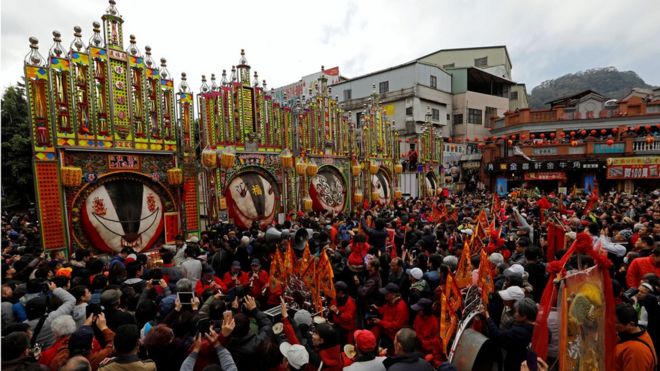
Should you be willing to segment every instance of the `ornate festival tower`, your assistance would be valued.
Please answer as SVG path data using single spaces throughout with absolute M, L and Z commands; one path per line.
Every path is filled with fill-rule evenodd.
M 114 0 L 109 0 L 109 5 L 102 17 L 102 24 L 93 21 L 93 32 L 87 44 L 83 39 L 81 28 L 76 25 L 69 48 L 63 46 L 61 33 L 53 31 L 53 43 L 45 59 L 39 51 L 37 38 L 30 37 L 30 50 L 25 60 L 26 89 L 29 103 L 34 156 L 33 160 L 43 247 L 47 249 L 65 249 L 94 248 L 109 252 L 121 250 L 125 245 L 143 251 L 157 244 L 171 242 L 179 232 L 199 233 L 199 222 L 194 154 L 195 142 L 191 129 L 194 116 L 193 98 L 183 76 L 179 93 L 175 92 L 173 79 L 163 57 L 158 65 L 152 57 L 150 47 L 144 46 L 144 54 L 139 50 L 135 35 L 130 35 L 128 45 L 124 46 L 123 21 Z M 182 185 L 185 189 L 185 200 L 181 195 Z

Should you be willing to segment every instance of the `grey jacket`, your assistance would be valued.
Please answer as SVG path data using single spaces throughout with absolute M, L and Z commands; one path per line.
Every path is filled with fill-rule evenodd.
M 57 317 L 64 315 L 71 314 L 76 302 L 75 298 L 65 290 L 59 287 L 52 291 L 54 295 L 63 301 L 63 304 L 53 311 L 48 314 L 40 331 L 35 341 L 40 344 L 43 350 L 49 347 L 54 343 L 55 339 L 51 329 L 51 321 Z M 32 331 L 34 332 L 41 318 L 37 318 L 32 320 L 27 321 Z
M 215 349 L 218 358 L 220 362 L 220 365 L 223 371 L 237 371 L 237 368 L 233 359 L 229 351 L 225 348 L 221 346 L 217 346 Z M 198 353 L 192 351 L 184 361 L 179 371 L 193 371 L 196 362 L 198 358 Z

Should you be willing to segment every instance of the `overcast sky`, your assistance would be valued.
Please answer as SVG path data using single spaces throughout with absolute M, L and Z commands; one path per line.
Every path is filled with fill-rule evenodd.
M 494 45 L 506 45 L 512 60 L 514 80 L 525 83 L 529 91 L 543 81 L 590 68 L 610 66 L 637 72 L 647 83 L 660 86 L 660 1 L 654 0 L 552 2 L 544 0 L 453 1 L 403 0 L 264 1 L 164 0 L 153 1 L 117 0 L 117 7 L 124 20 L 125 47 L 130 33 L 136 35 L 139 49 L 144 52 L 144 45 L 151 45 L 154 58 L 167 57 L 169 70 L 175 77 L 178 86 L 180 72 L 187 72 L 191 86 L 198 92 L 201 74 L 220 73 L 238 62 L 240 49 L 245 48 L 248 62 L 272 88 L 297 81 L 303 76 L 320 70 L 321 64 L 327 68 L 339 66 L 342 76 L 353 77 L 399 64 L 440 49 Z M 67 49 L 72 39 L 73 25 L 81 25 L 85 42 L 90 39 L 92 21 L 99 20 L 107 6 L 107 0 L 2 0 L 1 51 L 1 86 L 3 90 L 22 76 L 23 58 L 29 50 L 28 36 L 36 36 L 40 41 L 40 50 L 44 56 L 52 44 L 52 30 L 60 30 Z

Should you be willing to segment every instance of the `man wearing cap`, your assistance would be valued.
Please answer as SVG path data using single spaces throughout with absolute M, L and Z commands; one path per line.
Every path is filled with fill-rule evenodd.
M 356 355 L 353 360 L 355 362 L 344 368 L 344 371 L 386 371 L 385 366 L 382 364 L 386 357 L 377 356 L 377 343 L 376 338 L 372 332 L 368 330 L 356 330 L 353 335 L 354 339 Z
M 505 330 L 511 328 L 515 320 L 515 315 L 514 304 L 525 297 L 525 294 L 521 287 L 515 286 L 511 286 L 504 290 L 498 291 L 498 294 L 502 300 L 504 307 L 500 318 L 499 327 L 500 329 Z
M 287 342 L 282 342 L 279 347 L 280 351 L 284 357 L 282 365 L 285 370 L 294 371 L 305 370 L 309 363 L 309 355 L 305 347 L 299 344 L 291 344 Z
M 383 318 L 374 318 L 373 321 L 376 326 L 374 329 L 375 334 L 380 335 L 381 341 L 384 340 L 391 350 L 393 343 L 394 337 L 399 330 L 408 324 L 409 313 L 407 305 L 400 295 L 398 285 L 389 283 L 378 291 L 385 296 L 386 303 L 382 306 L 377 308 L 378 312 Z
M 249 274 L 248 285 L 250 289 L 250 295 L 254 297 L 258 301 L 262 301 L 266 296 L 269 285 L 269 275 L 267 271 L 261 269 L 261 263 L 258 258 L 254 258 L 251 262 L 251 270 Z
M 123 293 L 118 289 L 109 289 L 102 292 L 101 297 L 101 305 L 105 308 L 104 312 L 106 317 L 108 327 L 115 332 L 118 327 L 124 324 L 136 324 L 135 318 L 131 313 L 120 308 L 120 300 Z
M 444 359 L 442 352 L 440 337 L 440 332 L 438 319 L 433 315 L 432 300 L 425 298 L 421 298 L 417 303 L 412 305 L 411 309 L 417 313 L 413 323 L 413 327 L 420 342 L 424 355 L 430 354 L 439 365 Z
M 113 342 L 115 351 L 115 357 L 103 361 L 99 369 L 101 371 L 112 371 L 135 370 L 156 371 L 156 364 L 150 360 L 143 360 L 139 358 L 138 354 L 140 335 L 139 331 L 136 325 L 132 324 L 126 324 L 119 327 L 117 331 Z
M 417 302 L 421 298 L 427 295 L 430 290 L 428 283 L 423 278 L 423 271 L 417 267 L 413 267 L 415 268 L 405 270 L 408 275 L 410 282 L 410 290 L 408 298 L 408 302 L 413 303 Z
M 357 327 L 356 322 L 357 308 L 354 300 L 348 293 L 348 287 L 346 283 L 342 281 L 335 282 L 336 298 L 331 303 L 329 310 L 329 320 L 335 324 L 336 324 L 341 334 L 342 342 L 349 343 L 349 344 L 353 342 L 353 333 Z
M 238 286 L 244 286 L 248 284 L 249 278 L 246 272 L 241 271 L 241 263 L 238 261 L 233 261 L 231 266 L 231 270 L 225 273 L 223 277 L 223 281 L 228 291 Z
M 199 298 L 203 297 L 203 293 L 208 289 L 210 289 L 216 293 L 219 291 L 222 293 L 226 293 L 227 289 L 224 283 L 221 279 L 214 275 L 213 269 L 209 266 L 204 266 L 201 280 L 198 280 L 195 286 L 195 295 Z

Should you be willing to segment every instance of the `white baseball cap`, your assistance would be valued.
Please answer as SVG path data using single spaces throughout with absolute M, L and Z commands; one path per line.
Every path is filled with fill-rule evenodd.
M 526 296 L 524 292 L 520 287 L 516 286 L 511 286 L 504 290 L 498 291 L 498 293 L 502 299 L 502 300 L 507 301 L 514 300 L 512 301 L 517 301 L 522 299 Z
M 406 270 L 406 273 L 410 275 L 417 280 L 420 280 L 423 276 L 423 272 L 420 268 L 416 267 L 415 268 L 409 269 Z
M 473 235 L 473 230 L 468 228 L 466 229 L 464 229 L 459 232 L 464 233 L 468 235 Z
M 299 344 L 291 344 L 287 342 L 281 343 L 279 348 L 281 352 L 291 366 L 296 369 L 300 369 L 304 366 L 309 363 L 309 355 L 305 347 Z
M 515 276 L 519 276 L 522 277 L 524 273 L 524 269 L 522 265 L 518 264 L 514 264 L 509 267 L 510 268 L 505 269 L 504 273 L 505 277 Z

